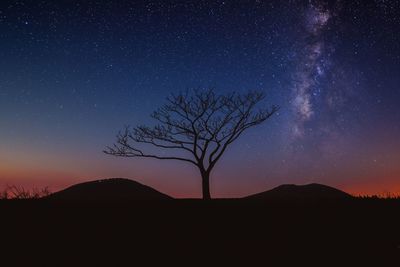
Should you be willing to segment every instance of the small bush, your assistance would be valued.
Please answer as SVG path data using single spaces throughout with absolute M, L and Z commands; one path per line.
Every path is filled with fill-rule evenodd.
M 39 189 L 37 188 L 27 189 L 21 186 L 11 185 L 7 185 L 5 189 L 2 189 L 4 190 L 0 192 L 0 199 L 36 199 L 41 198 L 47 196 L 51 194 L 51 192 L 48 187 L 46 187 Z

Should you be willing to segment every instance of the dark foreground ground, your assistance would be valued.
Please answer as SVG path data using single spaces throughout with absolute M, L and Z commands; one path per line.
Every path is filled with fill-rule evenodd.
M 132 204 L 126 203 L 64 203 L 40 200 L 22 201 L 0 201 L 2 257 L 2 266 L 197 266 L 376 266 L 400 266 L 400 201 L 390 200 L 357 199 L 349 201 L 290 201 L 226 200 L 215 200 L 208 202 L 197 200 L 175 200 Z

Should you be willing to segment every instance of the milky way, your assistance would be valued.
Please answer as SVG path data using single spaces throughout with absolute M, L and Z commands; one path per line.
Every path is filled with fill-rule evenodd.
M 303 42 L 298 48 L 300 57 L 297 68 L 293 76 L 293 92 L 292 107 L 295 114 L 295 120 L 292 126 L 292 137 L 295 139 L 303 137 L 305 133 L 305 124 L 312 119 L 314 113 L 313 96 L 316 97 L 321 94 L 321 89 L 318 83 L 320 78 L 324 75 L 325 71 L 327 71 L 328 61 L 326 57 L 326 45 L 321 36 L 326 28 L 331 17 L 329 10 L 325 10 L 319 5 L 309 4 L 305 12 L 303 21 L 306 31 L 304 31 Z

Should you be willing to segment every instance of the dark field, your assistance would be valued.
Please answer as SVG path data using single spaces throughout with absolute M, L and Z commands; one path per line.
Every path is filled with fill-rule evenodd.
M 3 261 L 11 261 L 8 266 L 146 266 L 154 264 L 168 266 L 180 265 L 225 266 L 237 265 L 248 266 L 351 266 L 400 266 L 400 200 L 363 199 L 341 200 L 249 200 L 241 199 L 203 201 L 199 200 L 166 200 L 131 203 L 89 202 L 81 203 L 40 200 L 6 200 L 0 201 L 2 231 Z M 20 257 L 11 257 L 12 253 L 18 253 Z

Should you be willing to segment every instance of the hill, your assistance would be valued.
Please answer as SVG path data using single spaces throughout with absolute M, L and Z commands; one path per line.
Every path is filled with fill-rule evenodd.
M 132 180 L 121 178 L 112 178 L 110 179 L 98 180 L 76 184 L 63 190 L 56 192 L 47 197 L 47 199 L 52 200 L 68 201 L 91 202 L 128 202 L 138 200 L 165 200 L 172 199 L 171 197 L 152 188 Z
M 259 193 L 245 197 L 247 199 L 299 199 L 303 200 L 326 199 L 332 199 L 336 200 L 341 199 L 349 199 L 353 198 L 351 195 L 338 189 L 328 186 L 315 183 L 311 183 L 313 184 L 301 185 L 287 184 L 279 186 L 270 190 Z
M 198 199 L 180 199 L 168 201 L 169 197 L 136 182 L 124 179 L 110 179 L 75 185 L 51 196 L 57 199 L 76 200 L 60 206 L 59 202 L 30 200 L 20 201 L 0 201 L 0 211 L 3 219 L 0 223 L 2 234 L 2 254 L 7 255 L 23 255 L 23 257 L 4 257 L 2 266 L 46 266 L 47 262 L 57 262 L 57 266 L 133 266 L 139 262 L 146 266 L 170 265 L 175 266 L 199 265 L 244 266 L 274 265 L 279 266 L 341 266 L 345 263 L 350 266 L 400 266 L 400 230 L 399 200 L 388 200 L 355 198 L 351 201 L 340 201 L 352 196 L 331 187 L 315 184 L 302 186 L 286 185 L 252 196 L 256 201 L 241 199 L 216 199 L 209 201 Z M 96 200 L 100 197 L 105 201 L 86 206 L 87 200 Z M 105 205 L 116 196 L 121 200 L 114 205 Z M 321 197 L 330 197 L 333 201 L 313 201 Z M 149 195 L 154 196 L 161 201 L 147 201 Z M 128 200 L 126 205 L 122 205 L 125 194 Z M 278 202 L 269 197 L 280 197 Z M 301 201 L 310 197 L 312 201 Z M 281 198 L 294 200 L 285 202 Z

